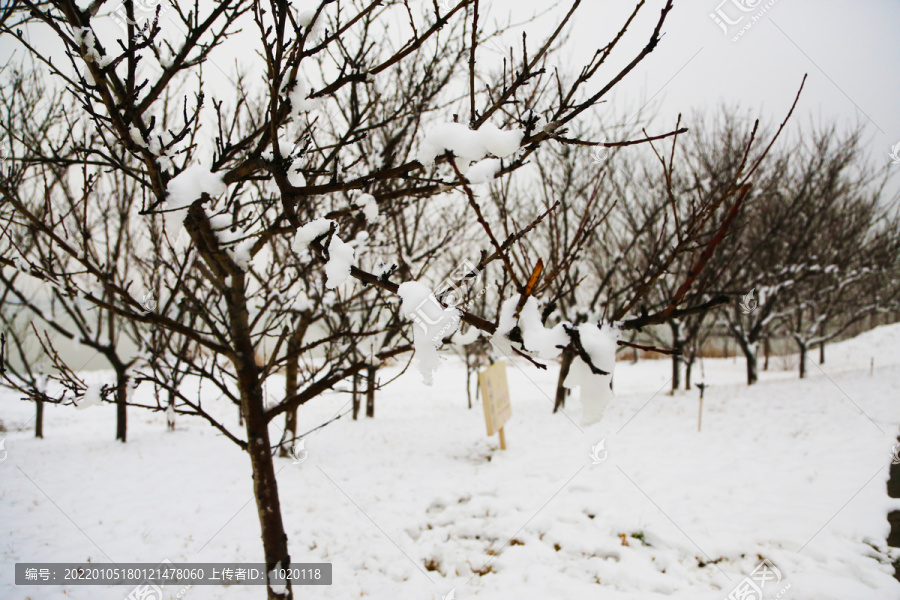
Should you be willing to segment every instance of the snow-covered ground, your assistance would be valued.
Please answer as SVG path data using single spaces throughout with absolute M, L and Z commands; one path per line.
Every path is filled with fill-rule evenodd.
M 509 365 L 513 415 L 506 428 L 508 450 L 499 451 L 497 438 L 486 438 L 481 405 L 467 410 L 462 366 L 447 360 L 429 388 L 413 370 L 377 395 L 376 420 L 341 420 L 307 437 L 308 460 L 275 459 L 293 562 L 333 562 L 333 586 L 301 588 L 301 598 L 435 599 L 443 597 L 493 599 L 723 599 L 765 557 L 780 570 L 781 581 L 766 583 L 766 598 L 869 600 L 900 598 L 885 542 L 889 530 L 886 514 L 900 503 L 888 498 L 885 485 L 900 421 L 900 325 L 893 324 L 828 348 L 827 365 L 809 365 L 810 379 L 797 381 L 795 370 L 763 372 L 759 386 L 746 388 L 742 360 L 707 360 L 693 375 L 709 384 L 699 434 L 697 391 L 668 396 L 669 361 L 619 362 L 615 375 L 616 397 L 600 423 L 582 428 L 577 398 L 571 398 L 565 414 L 551 415 L 556 372 Z M 30 422 L 34 408 L 4 391 L 0 403 L 7 457 L 0 465 L 0 598 L 122 599 L 131 591 L 124 587 L 15 587 L 12 564 L 26 561 L 157 562 L 262 562 L 261 545 L 247 456 L 199 420 L 181 419 L 175 432 L 166 432 L 164 415 L 131 410 L 128 444 L 114 443 L 114 408 L 47 408 L 44 440 L 34 440 Z M 334 392 L 300 409 L 301 432 L 339 413 L 349 398 Z M 264 598 L 263 587 L 195 587 L 185 593 L 187 599 Z M 776 357 L 771 366 L 791 363 Z

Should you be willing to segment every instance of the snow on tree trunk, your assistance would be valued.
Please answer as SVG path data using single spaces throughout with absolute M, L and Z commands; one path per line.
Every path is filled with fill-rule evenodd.
M 166 412 L 167 430 L 172 431 L 175 429 L 176 422 L 175 401 L 174 394 L 170 389 L 168 396 L 168 404 Z
M 556 394 L 553 411 L 555 413 L 565 406 L 565 399 L 568 391 L 564 384 L 570 370 L 575 355 L 570 351 L 564 351 L 561 358 L 560 369 L 557 385 Z

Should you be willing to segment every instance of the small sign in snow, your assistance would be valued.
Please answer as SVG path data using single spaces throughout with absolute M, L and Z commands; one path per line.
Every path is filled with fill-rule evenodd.
M 500 361 L 495 363 L 480 373 L 478 377 L 482 393 L 483 403 L 488 436 L 500 433 L 501 449 L 505 449 L 505 438 L 503 428 L 504 424 L 508 421 L 512 414 L 507 381 L 505 362 Z

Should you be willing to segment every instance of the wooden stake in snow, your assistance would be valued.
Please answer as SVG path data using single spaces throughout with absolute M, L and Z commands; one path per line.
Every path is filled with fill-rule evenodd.
M 702 424 L 702 414 L 704 394 L 706 384 L 702 382 L 695 385 L 700 391 L 699 401 L 698 424 L 698 432 L 702 431 L 701 430 Z
M 498 432 L 500 439 L 500 448 L 506 450 L 505 433 L 503 427 L 511 415 L 511 408 L 509 396 L 505 362 L 500 361 L 487 368 L 478 375 L 479 386 L 482 394 L 487 432 L 489 437 Z

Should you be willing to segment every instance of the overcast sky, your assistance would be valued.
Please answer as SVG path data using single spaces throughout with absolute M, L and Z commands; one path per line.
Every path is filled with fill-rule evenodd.
M 649 101 L 658 118 L 652 129 L 657 132 L 673 127 L 677 114 L 715 109 L 720 103 L 739 104 L 748 114 L 779 123 L 791 104 L 805 72 L 810 74 L 792 126 L 835 120 L 848 127 L 860 122 L 866 130 L 865 146 L 877 168 L 890 163 L 890 148 L 900 140 L 900 0 L 676 0 L 659 47 L 615 89 L 608 102 L 595 109 L 600 121 L 611 126 Z M 562 55 L 551 63 L 574 72 L 597 50 L 612 39 L 635 6 L 631 0 L 583 0 L 571 28 L 571 35 Z M 538 13 L 542 16 L 527 25 L 531 50 L 557 24 L 573 0 L 562 0 L 556 5 L 546 0 L 481 0 L 483 24 L 495 20 L 521 22 Z M 586 90 L 597 90 L 644 46 L 666 0 L 649 0 L 612 58 Z M 230 40 L 214 62 L 224 75 L 236 61 L 245 64 L 259 47 L 253 30 Z M 494 46 L 479 49 L 479 61 L 499 60 L 500 53 Z M 507 32 L 499 45 L 521 45 L 520 31 Z M 727 35 L 710 15 L 735 22 Z M 0 41 L 0 54 L 10 55 L 10 39 Z M 94 26 L 114 28 L 111 19 L 99 19 Z M 753 23 L 736 42 L 731 40 L 743 26 Z M 51 36 L 40 35 L 42 42 L 56 43 Z M 425 11 L 433 0 L 420 0 Z M 900 188 L 895 176 L 891 188 Z M 297 0 L 296 4 L 310 3 L 314 0 Z M 740 4 L 753 9 L 742 12 Z
M 741 0 L 678 0 L 664 27 L 665 34 L 658 48 L 617 90 L 615 102 L 624 103 L 623 112 L 640 105 L 640 98 L 651 99 L 664 123 L 673 122 L 678 113 L 715 108 L 720 102 L 737 103 L 750 112 L 779 123 L 790 105 L 805 72 L 809 75 L 794 125 L 835 120 L 844 125 L 864 124 L 866 131 L 866 145 L 878 166 L 891 162 L 889 152 L 900 140 L 900 0 L 742 0 L 755 9 L 743 13 L 737 5 Z M 574 23 L 568 50 L 572 65 L 581 64 L 597 48 L 608 42 L 630 13 L 635 3 L 621 0 L 584 0 Z M 620 59 L 628 60 L 645 44 L 665 0 L 649 0 L 618 53 Z M 539 0 L 491 0 L 490 10 L 494 18 L 520 20 L 546 9 L 548 2 Z M 528 26 L 530 30 L 552 28 L 570 2 Z M 709 15 L 717 14 L 735 22 L 743 15 L 744 20 L 730 27 L 728 36 Z M 735 42 L 732 37 L 762 11 L 762 16 Z M 621 112 L 609 105 L 599 111 Z

